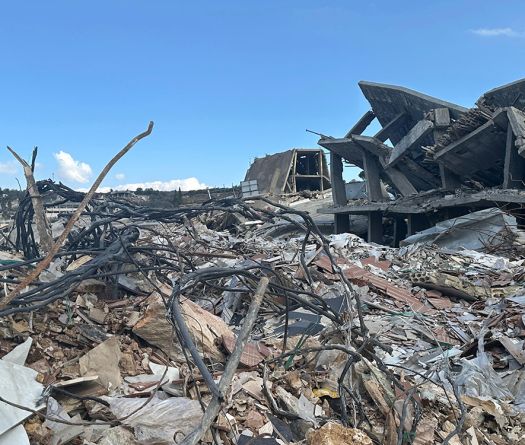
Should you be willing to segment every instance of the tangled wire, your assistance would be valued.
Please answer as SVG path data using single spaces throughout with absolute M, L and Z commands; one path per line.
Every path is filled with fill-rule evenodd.
M 333 256 L 327 239 L 321 232 L 308 213 L 288 208 L 264 198 L 257 198 L 250 201 L 235 198 L 209 201 L 199 206 L 169 209 L 153 208 L 130 202 L 107 197 L 94 199 L 83 215 L 83 223 L 72 233 L 56 257 L 62 261 L 65 268 L 81 255 L 91 255 L 91 260 L 49 282 L 38 282 L 0 309 L 0 317 L 41 310 L 55 301 L 67 298 L 82 281 L 92 277 L 111 280 L 125 273 L 141 273 L 164 297 L 168 317 L 185 352 L 189 367 L 198 369 L 211 394 L 222 400 L 224 396 L 215 382 L 204 357 L 200 354 L 190 334 L 181 310 L 181 297 L 195 299 L 202 286 L 222 291 L 254 295 L 261 278 L 266 277 L 269 283 L 263 302 L 268 311 L 284 317 L 284 335 L 281 355 L 264 361 L 264 376 L 268 366 L 280 366 L 288 356 L 331 350 L 336 350 L 346 354 L 346 364 L 338 380 L 341 421 L 346 425 L 359 426 L 365 424 L 372 425 L 361 405 L 358 390 L 352 387 L 349 376 L 357 363 L 364 359 L 374 362 L 394 386 L 405 392 L 405 386 L 374 352 L 377 347 L 391 353 L 390 348 L 371 336 L 364 321 L 362 302 Z M 295 286 L 264 261 L 251 260 L 246 266 L 196 268 L 193 252 L 183 251 L 173 244 L 169 236 L 157 229 L 158 225 L 179 224 L 198 243 L 202 243 L 193 224 L 194 219 L 219 215 L 240 215 L 248 221 L 272 222 L 278 218 L 295 226 L 303 235 L 298 259 L 307 284 L 306 288 Z M 319 348 L 288 349 L 289 311 L 296 308 L 302 308 L 331 320 L 336 335 L 345 340 L 343 344 L 331 343 L 328 336 Z M 314 290 L 312 277 L 306 261 L 306 246 L 313 240 L 329 261 L 334 273 L 340 280 L 348 312 L 344 314 L 336 312 Z M 26 196 L 21 202 L 15 220 L 16 239 L 12 246 L 23 253 L 27 261 L 0 267 L 0 271 L 8 272 L 14 268 L 22 268 L 40 261 L 39 250 L 32 229 L 33 210 L 30 197 Z M 79 203 L 85 195 L 49 180 L 38 182 L 41 195 L 56 198 L 47 200 L 48 207 L 69 202 Z M 398 444 L 407 443 L 407 437 L 413 437 L 421 417 L 422 409 L 414 390 L 408 392 L 402 409 L 405 417 L 410 404 L 414 413 L 410 431 L 405 431 L 404 417 L 400 422 L 398 433 Z M 274 411 L 289 418 L 297 417 L 279 407 L 268 390 L 265 383 L 265 393 Z M 172 284 L 172 293 L 166 296 L 157 283 Z M 163 242 L 141 239 L 141 233 L 148 233 Z M 284 307 L 272 303 L 277 297 L 284 301 Z M 233 278 L 243 286 L 228 286 Z M 3 281 L 15 285 L 17 280 L 11 278 Z M 151 273 L 155 274 L 156 281 L 151 279 Z

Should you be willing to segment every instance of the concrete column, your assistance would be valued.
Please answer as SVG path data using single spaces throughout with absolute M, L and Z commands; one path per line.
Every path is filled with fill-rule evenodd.
M 382 244 L 383 240 L 383 215 L 381 211 L 368 212 L 368 242 L 373 242 L 378 244 Z

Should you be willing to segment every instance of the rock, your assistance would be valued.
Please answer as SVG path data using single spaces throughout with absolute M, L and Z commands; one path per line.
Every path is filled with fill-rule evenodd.
M 97 375 L 101 384 L 106 388 L 113 389 L 119 386 L 122 382 L 119 366 L 121 356 L 120 343 L 118 337 L 112 337 L 97 346 L 80 358 L 79 362 L 81 375 Z
M 299 418 L 291 422 L 291 430 L 296 438 L 296 439 L 301 441 L 305 439 L 306 436 L 309 431 L 313 431 L 312 425 L 311 423 Z
M 309 431 L 307 435 L 307 445 L 338 445 L 342 444 L 349 445 L 372 445 L 372 440 L 362 431 L 358 429 L 345 427 L 339 423 L 329 422 L 319 429 Z
M 215 339 L 223 337 L 233 337 L 234 335 L 230 328 L 221 318 L 214 315 L 202 308 L 198 305 L 189 300 L 185 300 L 181 304 L 183 314 L 188 328 L 198 349 L 207 357 L 218 362 L 225 362 L 224 354 L 217 348 Z
M 85 293 L 83 294 L 79 294 L 76 299 L 75 304 L 78 306 L 90 309 L 91 308 L 97 303 L 98 299 L 98 297 L 94 294 L 89 293 Z
M 234 336 L 230 328 L 221 318 L 214 315 L 189 300 L 181 302 L 182 311 L 187 327 L 191 334 L 194 342 L 199 351 L 212 360 L 219 362 L 225 362 L 225 356 L 216 345 L 216 339 L 226 336 Z M 159 294 L 155 292 L 148 299 L 148 306 L 144 315 L 135 325 L 133 329 L 134 333 L 152 345 L 158 347 L 171 357 L 169 358 L 182 360 L 180 346 L 176 340 L 173 332 L 173 328 L 166 318 L 166 310 Z
M 129 430 L 122 426 L 116 426 L 118 427 L 111 428 L 106 431 L 103 436 L 98 445 L 138 445 L 138 443 L 135 439 L 133 433 Z
M 70 316 L 69 318 L 68 314 L 62 313 L 64 314 L 60 314 L 60 317 L 59 315 L 58 320 L 61 324 L 66 325 L 70 324 Z
M 139 321 L 140 317 L 140 312 L 136 311 L 131 311 L 127 317 L 126 326 L 127 327 L 131 328 L 135 326 L 135 324 Z
M 123 351 L 121 355 L 120 366 L 123 371 L 124 375 L 136 375 L 137 373 L 137 366 L 134 359 L 133 353 L 130 351 Z
M 106 284 L 102 281 L 98 280 L 94 278 L 89 278 L 80 282 L 78 286 L 74 290 L 74 292 L 79 293 L 93 293 L 98 297 L 105 296 L 106 288 Z
M 84 441 L 83 445 L 86 445 L 90 442 L 98 443 L 98 441 L 102 439 L 105 433 L 110 429 L 110 425 L 100 425 L 95 424 L 84 427 L 82 437 Z
M 266 418 L 256 410 L 251 410 L 246 417 L 246 418 L 244 423 L 245 427 L 249 428 L 253 431 L 258 431 L 266 422 Z
M 133 326 L 133 333 L 141 338 L 151 345 L 157 347 L 167 354 L 172 360 L 183 359 L 182 351 L 173 331 L 173 327 L 166 318 L 166 310 L 159 293 L 153 293 L 147 300 L 148 305 L 143 317 Z
M 94 307 L 90 309 L 89 314 L 89 318 L 99 324 L 104 324 L 105 319 L 107 314 L 101 309 Z
M 28 367 L 34 370 L 43 375 L 48 374 L 51 372 L 51 367 L 47 359 L 46 358 L 42 358 L 42 359 L 36 361 L 30 364 L 28 364 Z
M 154 375 L 160 377 L 164 377 L 164 381 L 172 382 L 174 380 L 178 380 L 180 377 L 180 372 L 178 368 L 168 366 L 166 370 L 166 365 L 161 365 L 151 362 L 150 361 L 149 366 Z
M 45 444 L 50 443 L 51 439 L 51 431 L 43 425 L 43 420 L 35 416 L 26 421 L 23 425 L 19 425 L 16 429 L 23 428 L 29 437 L 30 443 Z M 0 437 L 4 437 L 5 435 L 0 436 Z

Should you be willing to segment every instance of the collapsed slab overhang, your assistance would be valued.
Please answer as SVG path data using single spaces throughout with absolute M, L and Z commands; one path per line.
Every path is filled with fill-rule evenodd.
M 403 123 L 396 129 L 391 134 L 389 138 L 393 144 L 397 144 L 419 120 L 423 118 L 425 114 L 434 109 L 445 108 L 449 109 L 452 118 L 457 118 L 463 113 L 467 111 L 466 108 L 404 87 L 366 81 L 360 81 L 358 85 L 369 102 L 375 115 L 383 128 L 398 115 L 405 115 L 406 117 Z
M 476 106 L 487 108 L 494 110 L 499 107 L 505 107 L 512 106 L 521 110 L 525 110 L 525 78 L 523 78 L 496 88 L 490 90 L 482 95 L 476 102 Z
M 499 110 L 497 114 L 480 127 L 454 142 L 443 148 L 434 155 L 434 160 L 447 166 L 448 169 L 460 176 L 473 178 L 484 182 L 488 185 L 496 186 L 502 184 L 503 174 L 503 166 L 505 155 L 506 131 L 506 123 L 503 129 L 496 123 L 499 117 L 506 119 L 501 115 L 507 112 L 503 110 Z
M 522 209 L 525 205 L 525 195 L 521 192 L 525 187 L 525 111 L 525 79 L 493 89 L 481 96 L 476 107 L 469 109 L 402 87 L 370 82 L 359 82 L 360 87 L 372 108 L 341 138 L 322 137 L 317 143 L 331 152 L 331 162 L 338 164 L 345 161 L 363 169 L 367 180 L 368 200 L 348 206 L 343 194 L 334 194 L 334 208 L 322 211 L 334 213 L 337 229 L 344 231 L 346 214 L 366 214 L 369 218 L 369 241 L 383 242 L 382 219 L 386 214 L 395 215 L 399 225 L 395 245 L 405 236 L 427 227 L 430 223 L 467 213 L 479 209 L 500 205 L 515 213 L 521 226 L 524 222 Z M 382 126 L 373 137 L 362 134 L 375 117 Z M 341 188 L 341 166 L 332 171 L 332 186 Z M 394 200 L 387 199 L 380 191 L 382 183 L 387 184 Z M 461 191 L 451 196 L 450 191 Z

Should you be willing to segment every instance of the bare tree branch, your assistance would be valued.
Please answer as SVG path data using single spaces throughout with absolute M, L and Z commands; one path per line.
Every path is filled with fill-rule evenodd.
M 223 402 L 222 398 L 225 396 L 225 392 L 230 386 L 241 357 L 247 343 L 250 334 L 257 317 L 258 312 L 269 283 L 268 277 L 263 277 L 260 281 L 245 317 L 244 323 L 238 336 L 234 350 L 227 363 L 223 374 L 219 383 L 220 396 L 214 396 L 207 408 L 205 412 L 200 425 L 181 442 L 181 445 L 194 445 L 198 444 L 204 435 L 210 428 L 219 413 Z
M 30 165 L 11 148 L 8 146 L 7 148 L 20 163 L 22 165 L 27 184 L 27 190 L 31 199 L 34 211 L 36 225 L 42 249 L 46 254 L 52 249 L 53 241 L 46 218 L 42 199 L 38 190 L 34 176 L 34 167 L 37 151 L 37 147 L 35 147 L 33 151 L 31 165 Z
M 4 299 L 1 303 L 0 307 L 4 307 L 14 298 L 19 295 L 21 291 L 35 280 L 50 264 L 67 238 L 74 225 L 78 220 L 107 174 L 117 161 L 121 159 L 138 141 L 151 134 L 154 124 L 150 120 L 147 130 L 134 137 L 129 143 L 114 156 L 101 172 L 98 176 L 88 192 L 74 213 L 70 218 L 63 232 L 49 251 L 46 256 L 24 280 L 8 295 Z

